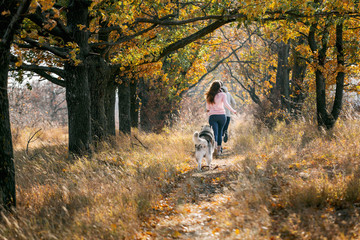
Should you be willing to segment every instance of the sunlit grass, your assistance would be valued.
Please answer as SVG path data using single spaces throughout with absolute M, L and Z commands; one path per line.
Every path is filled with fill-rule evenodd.
M 19 142 L 15 141 L 15 153 L 17 196 L 17 208 L 15 214 L 4 216 L 5 221 L 0 226 L 0 235 L 5 239 L 116 239 L 132 239 L 140 229 L 144 220 L 149 214 L 158 200 L 167 192 L 180 174 L 190 169 L 191 149 L 191 135 L 185 135 L 179 132 L 159 135 L 142 133 L 134 129 L 133 137 L 123 135 L 114 139 L 108 143 L 104 142 L 92 156 L 87 156 L 70 161 L 67 156 L 67 146 L 61 143 L 65 130 L 46 130 L 41 134 L 48 137 L 40 138 L 30 144 L 28 153 L 24 152 L 28 142 L 21 139 L 26 139 L 33 130 L 24 129 L 23 137 L 19 137 Z
M 231 182 L 231 192 L 225 196 L 215 195 L 226 202 L 209 198 L 209 204 L 218 206 L 218 211 L 212 210 L 208 215 L 219 222 L 211 222 L 214 235 L 230 239 L 357 239 L 360 232 L 360 137 L 359 119 L 339 119 L 334 130 L 329 132 L 319 131 L 313 123 L 300 121 L 289 124 L 280 123 L 272 130 L 257 126 L 247 117 L 232 121 L 230 141 L 225 145 L 233 164 L 227 176 L 220 175 L 212 178 L 199 177 L 195 179 L 185 178 L 183 174 L 196 168 L 193 152 L 192 133 L 202 125 L 179 124 L 171 128 L 164 128 L 161 134 L 146 133 L 133 129 L 132 136 L 121 135 L 107 142 L 101 143 L 92 155 L 68 161 L 66 138 L 66 129 L 44 129 L 41 137 L 29 144 L 29 149 L 26 154 L 27 137 L 37 129 L 25 129 L 14 139 L 18 206 L 14 214 L 4 216 L 4 220 L 0 225 L 0 236 L 8 239 L 132 239 L 143 236 L 152 237 L 150 233 L 143 235 L 139 233 L 153 227 L 152 215 L 161 210 L 167 212 L 185 211 L 200 195 L 195 189 L 210 184 Z M 178 190 L 171 203 L 167 195 L 178 186 Z
M 360 200 L 360 176 L 359 172 L 360 140 L 358 136 L 360 135 L 359 120 L 353 119 L 340 119 L 333 131 L 319 131 L 315 125 L 304 121 L 295 122 L 288 125 L 280 123 L 272 130 L 252 127 L 251 122 L 241 122 L 237 127 L 238 136 L 234 148 L 241 154 L 245 156 L 245 160 L 238 163 L 240 187 L 235 194 L 234 201 L 230 204 L 232 216 L 256 216 L 256 219 L 263 219 L 262 223 L 255 221 L 246 222 L 240 219 L 233 221 L 234 229 L 239 223 L 244 226 L 238 233 L 246 238 L 252 239 L 245 233 L 253 228 L 262 229 L 253 237 L 257 239 L 266 239 L 270 237 L 282 239 L 347 239 L 356 238 L 359 233 L 360 221 L 358 221 Z

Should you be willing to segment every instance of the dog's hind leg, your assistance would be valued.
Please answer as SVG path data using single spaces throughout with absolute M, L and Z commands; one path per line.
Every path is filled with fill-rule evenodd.
M 207 165 L 209 169 L 212 167 L 210 167 L 212 160 L 212 154 L 207 153 L 205 157 Z
M 198 158 L 197 160 L 198 166 L 198 170 L 201 171 L 201 168 L 202 158 Z

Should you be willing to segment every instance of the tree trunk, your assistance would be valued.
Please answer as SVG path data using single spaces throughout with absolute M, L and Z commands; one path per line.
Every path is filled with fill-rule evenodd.
M 86 58 L 89 63 L 89 79 L 91 102 L 91 124 L 92 136 L 93 140 L 99 141 L 104 140 L 107 135 L 107 123 L 105 109 L 105 103 L 106 91 L 107 85 L 109 81 L 109 67 L 103 58 L 99 56 L 93 56 Z
M 9 114 L 9 105 L 7 88 L 8 80 L 8 71 L 10 52 L 10 47 L 1 45 L 0 48 L 0 201 L 0 205 L 6 207 L 4 208 L 8 210 L 16 206 L 15 176 L 15 171 L 13 157 L 13 151 L 11 131 L 10 121 Z
M 317 119 L 319 127 L 324 127 L 329 128 L 333 125 L 332 120 L 331 120 L 326 108 L 326 90 L 325 79 L 322 73 L 318 68 L 315 73 L 316 83 L 316 94 L 317 114 Z
M 10 60 L 10 50 L 14 37 L 15 32 L 20 28 L 20 25 L 29 7 L 31 0 L 26 0 L 22 1 L 16 0 L 3 0 L 0 4 L 0 13 L 1 11 L 0 22 L 1 26 L 0 31 L 0 206 L 7 210 L 11 210 L 12 207 L 16 207 L 16 200 L 15 169 L 13 157 L 13 150 L 10 119 L 9 110 L 8 92 L 7 88 L 8 82 L 8 75 Z
M 130 89 L 130 104 L 131 102 L 130 111 L 131 127 L 133 127 L 137 128 L 139 123 L 138 119 L 139 109 L 139 103 L 137 91 L 138 89 L 138 81 L 135 79 L 131 79 L 130 81 L 129 79 Z
M 78 44 L 80 51 L 76 58 L 82 62 L 80 63 L 71 62 L 65 63 L 64 67 L 66 74 L 66 97 L 68 109 L 69 139 L 69 152 L 78 155 L 82 155 L 90 152 L 90 146 L 92 141 L 91 134 L 91 113 L 90 108 L 91 104 L 90 97 L 90 91 L 88 77 L 88 63 L 86 60 L 89 54 L 89 46 L 88 42 L 89 36 L 88 32 L 80 29 L 79 26 L 88 26 L 88 7 L 90 2 L 86 0 L 71 0 L 69 3 L 69 9 L 67 13 L 68 22 L 68 26 L 72 33 L 75 41 Z
M 316 81 L 316 93 L 317 115 L 318 127 L 324 127 L 327 129 L 331 129 L 334 127 L 335 123 L 338 118 L 341 111 L 344 83 L 345 74 L 344 70 L 344 66 L 343 37 L 343 24 L 341 19 L 336 25 L 336 40 L 337 56 L 338 72 L 336 78 L 336 86 L 335 97 L 333 107 L 330 115 L 327 110 L 326 101 L 326 89 L 325 78 L 323 74 L 320 69 L 324 67 L 325 64 L 326 52 L 328 48 L 327 46 L 327 42 L 329 38 L 328 26 L 325 26 L 324 32 L 322 30 L 322 46 L 319 51 L 316 46 L 315 37 L 315 32 L 317 25 L 315 22 L 310 28 L 309 34 L 308 38 L 311 50 L 314 52 L 318 52 L 318 63 L 320 67 L 317 68 L 315 73 Z
M 116 135 L 115 118 L 115 111 L 116 89 L 117 85 L 114 80 L 108 82 L 106 90 L 105 105 L 105 110 L 107 125 L 106 123 L 107 129 L 107 135 L 111 136 L 115 136 Z
M 291 83 L 292 87 L 291 91 L 293 96 L 291 99 L 292 100 L 291 109 L 295 117 L 300 115 L 302 111 L 302 106 L 304 102 L 305 98 L 303 87 L 303 84 L 306 72 L 306 64 L 305 60 L 301 58 L 301 54 L 297 51 L 294 48 L 293 53 L 293 57 L 292 76 Z M 302 38 L 300 38 L 298 42 L 299 45 L 304 43 L 302 42 L 304 42 Z
M 130 88 L 129 83 L 125 82 L 122 83 L 118 85 L 118 100 L 119 120 L 119 128 L 120 132 L 127 134 L 131 134 L 131 116 L 130 111 L 131 105 L 130 92 Z
M 336 39 L 337 59 L 338 67 L 340 68 L 336 78 L 336 89 L 334 102 L 333 106 L 332 113 L 331 113 L 335 121 L 337 120 L 340 114 L 342 106 L 342 100 L 343 96 L 344 84 L 345 73 L 343 69 L 345 64 L 345 60 L 343 48 L 343 22 L 341 21 L 337 23 L 336 28 Z
M 277 96 L 277 99 L 281 101 L 281 107 L 290 110 L 289 94 L 290 90 L 289 79 L 289 68 L 288 64 L 289 52 L 289 44 L 284 44 L 286 43 L 281 42 L 279 46 L 278 53 L 278 60 L 276 78 L 276 93 L 280 95 L 281 96 Z
M 92 141 L 91 134 L 90 94 L 88 82 L 88 70 L 86 66 L 72 66 L 68 64 L 65 64 L 65 70 L 67 74 L 66 79 L 66 96 L 68 111 L 69 139 L 69 152 L 74 154 L 81 155 L 90 152 L 90 145 Z

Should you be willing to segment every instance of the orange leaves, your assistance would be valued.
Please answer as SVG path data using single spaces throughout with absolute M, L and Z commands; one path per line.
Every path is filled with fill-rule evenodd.
M 273 85 L 268 81 L 264 81 L 264 87 L 268 89 L 269 88 L 273 88 Z
M 70 42 L 65 45 L 71 49 L 70 52 L 70 58 L 74 63 L 75 66 L 79 65 L 81 62 L 82 61 L 78 59 L 77 56 L 80 51 L 80 49 L 76 43 L 74 42 Z
M 173 201 L 174 200 L 170 198 L 166 198 L 166 199 L 161 200 L 153 206 L 153 210 L 155 210 L 161 212 L 161 214 L 168 215 L 172 214 L 176 212 L 175 207 Z
M 86 26 L 81 24 L 79 24 L 76 26 L 80 29 L 78 30 L 84 30 L 82 29 L 86 28 Z
M 89 11 L 92 11 L 95 7 L 103 2 L 106 2 L 103 0 L 92 0 L 91 3 L 90 8 L 89 6 Z
M 212 183 L 216 183 L 220 181 L 220 178 L 218 177 L 214 179 L 212 179 Z
M 16 67 L 20 67 L 22 64 L 22 60 L 18 61 L 15 63 L 15 65 Z
M 3 16 L 7 16 L 11 14 L 12 13 L 8 10 L 6 11 L 1 12 L 2 17 Z
M 216 228 L 212 230 L 212 234 L 214 235 L 219 232 L 221 231 L 221 229 L 217 227 L 218 228 Z
M 111 229 L 112 231 L 116 231 L 117 227 L 118 226 L 114 223 L 111 224 Z
M 264 8 L 265 10 L 268 9 L 269 11 L 273 11 L 278 10 L 281 6 L 280 7 L 281 3 L 278 1 L 272 0 L 274 1 L 267 1 L 267 8 Z
M 45 11 L 51 9 L 55 3 L 55 1 L 53 0 L 36 0 L 38 1 L 33 1 L 31 6 L 34 7 L 32 6 L 36 6 L 36 4 L 40 4 L 40 7 L 41 5 L 43 11 Z
M 205 66 L 206 63 L 200 58 L 199 58 L 195 60 L 192 66 L 188 72 L 187 71 L 186 77 L 189 79 L 193 79 L 194 82 L 207 72 L 207 70 Z
M 48 30 L 51 31 L 57 24 L 55 20 L 49 19 L 48 21 L 43 27 Z

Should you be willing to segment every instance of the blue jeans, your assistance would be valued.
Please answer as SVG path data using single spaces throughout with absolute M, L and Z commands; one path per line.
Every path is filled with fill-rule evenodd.
M 210 115 L 209 119 L 209 123 L 211 127 L 212 126 L 214 132 L 215 140 L 216 141 L 218 146 L 221 146 L 222 142 L 223 129 L 226 122 L 226 118 L 225 114 L 220 114 L 222 115 Z
M 231 118 L 232 117 L 228 116 L 226 118 L 226 122 L 223 129 L 223 134 L 225 134 L 225 133 L 228 129 L 228 128 Z

